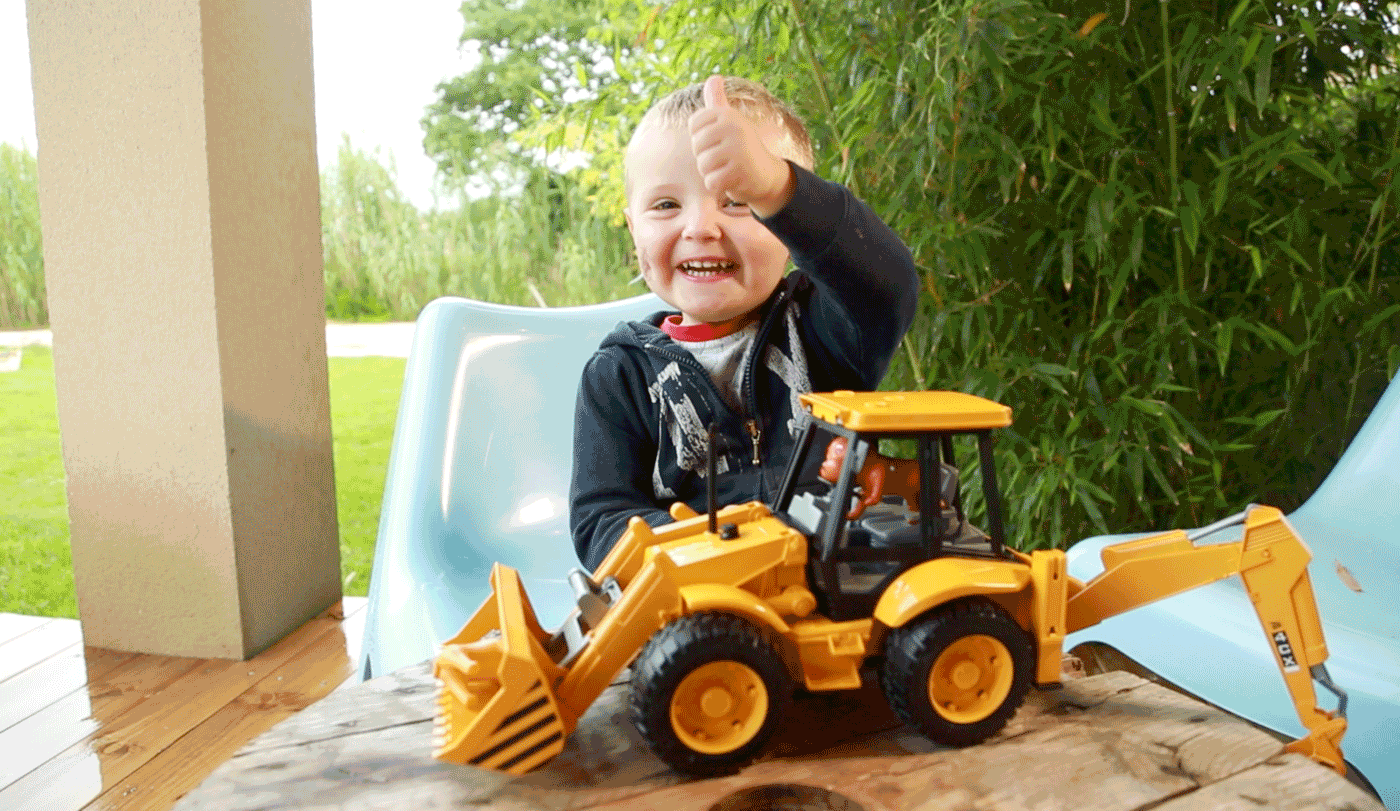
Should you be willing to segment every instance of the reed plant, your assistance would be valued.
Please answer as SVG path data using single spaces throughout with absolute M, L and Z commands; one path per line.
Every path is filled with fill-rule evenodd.
M 358 320 L 412 320 L 423 306 L 436 297 L 450 295 L 523 306 L 563 306 L 595 303 L 645 292 L 630 283 L 634 276 L 626 231 L 594 215 L 582 189 L 566 175 L 542 171 L 518 187 L 475 199 L 463 189 L 447 191 L 449 205 L 420 212 L 397 188 L 393 168 L 346 142 L 342 144 L 337 161 L 322 180 L 322 212 L 327 312 L 331 318 Z
M 6 144 L 0 144 L 0 330 L 19 329 L 41 326 L 48 322 L 44 281 L 37 187 L 37 169 L 35 157 L 26 150 Z

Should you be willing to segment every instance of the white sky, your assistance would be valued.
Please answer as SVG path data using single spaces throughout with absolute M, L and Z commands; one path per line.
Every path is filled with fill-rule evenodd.
M 323 169 L 334 160 L 344 132 L 362 152 L 378 149 L 381 163 L 393 159 L 400 189 L 421 209 L 431 206 L 434 165 L 423 153 L 420 122 L 426 106 L 436 99 L 434 88 L 440 80 L 464 73 L 475 61 L 475 54 L 459 55 L 457 44 L 463 23 L 456 0 L 311 0 L 318 158 Z M 24 0 L 0 0 L 0 141 L 37 151 Z

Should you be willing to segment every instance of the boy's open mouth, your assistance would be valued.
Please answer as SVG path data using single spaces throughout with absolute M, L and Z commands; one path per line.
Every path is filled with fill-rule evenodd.
M 701 279 L 713 278 L 732 273 L 738 268 L 737 263 L 720 260 L 697 260 L 683 262 L 678 265 L 678 269 L 685 275 L 692 278 Z

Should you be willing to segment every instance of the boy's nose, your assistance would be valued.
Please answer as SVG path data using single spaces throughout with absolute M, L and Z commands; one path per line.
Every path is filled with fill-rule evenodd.
M 721 238 L 721 230 L 718 211 L 713 210 L 707 206 L 693 206 L 687 213 L 687 217 L 683 234 L 687 238 L 701 240 Z

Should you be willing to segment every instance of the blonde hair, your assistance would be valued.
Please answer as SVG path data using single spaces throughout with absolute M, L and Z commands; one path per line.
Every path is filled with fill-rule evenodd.
M 750 119 L 760 124 L 769 123 L 778 125 L 787 136 L 779 142 L 770 146 L 776 156 L 789 159 L 809 170 L 814 167 L 814 155 L 809 133 L 800 116 L 759 83 L 738 77 L 725 76 L 725 93 L 730 105 L 740 110 Z M 691 115 L 704 107 L 703 83 L 696 83 L 672 92 L 655 103 L 642 118 L 628 143 L 628 153 L 640 133 L 651 127 L 681 127 L 687 124 Z M 627 163 L 624 159 L 624 183 L 629 188 Z

